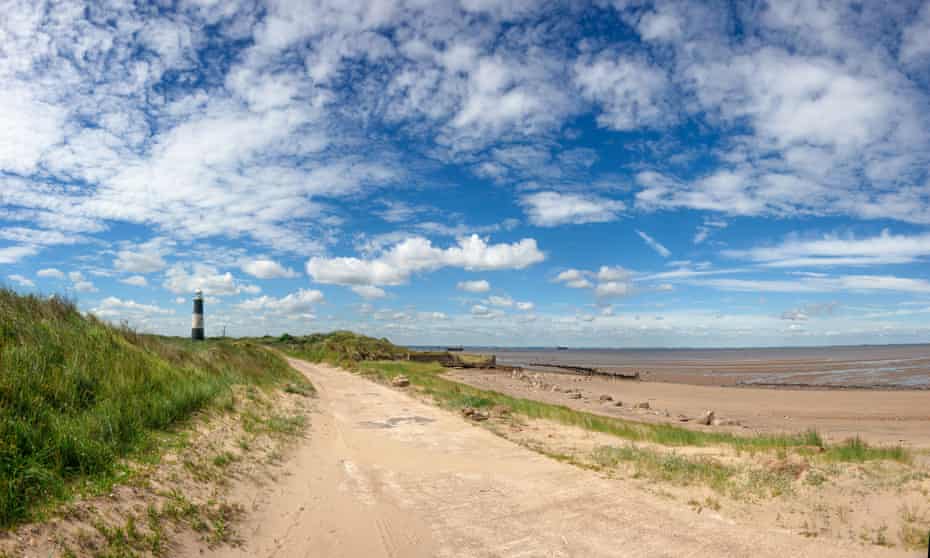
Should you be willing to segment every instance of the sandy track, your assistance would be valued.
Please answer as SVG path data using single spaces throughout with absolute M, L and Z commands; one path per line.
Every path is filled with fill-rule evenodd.
M 304 372 L 319 389 L 319 412 L 313 415 L 310 436 L 288 463 L 290 473 L 262 492 L 241 532 L 245 542 L 243 548 L 214 550 L 213 556 L 286 557 L 499 557 L 718 556 L 805 556 L 830 557 L 907 555 L 870 548 L 835 545 L 782 532 L 739 525 L 707 512 L 698 515 L 681 504 L 647 494 L 622 481 L 606 479 L 592 472 L 557 462 L 506 441 L 447 412 L 418 401 L 400 392 L 333 368 L 292 360 L 292 365 Z

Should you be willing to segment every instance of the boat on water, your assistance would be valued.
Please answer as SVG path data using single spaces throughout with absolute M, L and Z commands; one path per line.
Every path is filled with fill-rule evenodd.
M 452 347 L 448 347 L 445 349 L 449 352 L 460 352 L 464 351 L 464 347 L 462 346 L 450 346 Z
M 568 350 L 568 347 L 562 346 L 557 346 L 556 349 L 557 350 L 561 351 L 566 350 Z

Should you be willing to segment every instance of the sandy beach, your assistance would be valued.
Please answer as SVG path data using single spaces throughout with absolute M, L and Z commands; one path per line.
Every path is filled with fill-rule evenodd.
M 482 348 L 475 351 L 495 354 L 498 364 L 547 371 L 553 370 L 538 364 L 548 364 L 590 367 L 607 372 L 624 373 L 637 372 L 650 381 L 722 386 L 746 385 L 809 386 L 847 388 L 930 389 L 930 345 L 882 345 L 864 346 L 716 349 L 514 349 Z
M 836 441 L 856 436 L 875 444 L 898 444 L 918 448 L 930 448 L 930 392 L 917 390 L 802 390 L 715 386 L 651 381 L 631 381 L 553 372 L 529 372 L 530 380 L 501 370 L 453 370 L 446 373 L 450 378 L 477 387 L 558 404 L 596 413 L 650 422 L 669 422 L 689 427 L 744 432 L 793 432 L 816 428 L 827 440 Z M 734 421 L 739 425 L 709 427 L 681 421 L 681 417 L 694 419 L 707 410 L 714 410 L 717 417 Z M 577 399 L 566 390 L 579 390 L 581 397 Z M 649 409 L 634 408 L 638 403 L 649 403 Z M 611 401 L 601 401 L 601 396 L 610 396 Z

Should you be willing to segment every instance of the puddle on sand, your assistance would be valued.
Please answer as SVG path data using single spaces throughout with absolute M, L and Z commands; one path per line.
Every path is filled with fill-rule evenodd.
M 358 423 L 360 426 L 368 428 L 377 428 L 386 429 L 395 427 L 402 424 L 427 424 L 436 421 L 434 419 L 418 416 L 403 416 L 399 417 L 392 417 L 382 422 L 380 421 L 363 421 Z

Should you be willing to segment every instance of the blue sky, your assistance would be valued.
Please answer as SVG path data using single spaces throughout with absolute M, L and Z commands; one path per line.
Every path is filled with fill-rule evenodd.
M 207 334 L 256 335 L 346 328 L 415 344 L 630 346 L 728 346 L 930 342 L 930 2 L 538 2 L 534 0 L 352 1 L 13 2 L 4 4 L 0 45 L 0 279 L 17 291 L 74 296 L 83 310 L 151 332 L 187 335 L 193 290 L 206 291 Z

